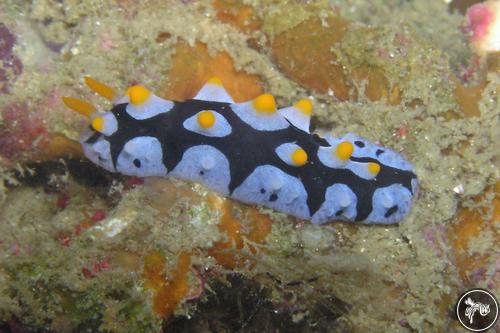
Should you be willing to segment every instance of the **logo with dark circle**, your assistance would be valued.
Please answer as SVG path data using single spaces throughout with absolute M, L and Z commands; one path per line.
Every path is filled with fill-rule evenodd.
M 467 330 L 475 332 L 483 332 L 494 326 L 498 318 L 499 312 L 498 302 L 492 293 L 483 289 L 475 288 L 477 289 L 472 289 L 464 293 L 459 299 L 456 306 L 456 313 L 459 321 Z

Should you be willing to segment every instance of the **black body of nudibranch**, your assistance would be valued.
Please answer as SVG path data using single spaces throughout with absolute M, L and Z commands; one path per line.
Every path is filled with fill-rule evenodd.
M 135 176 L 165 176 L 199 182 L 221 194 L 246 203 L 266 206 L 318 224 L 339 220 L 386 224 L 398 222 L 408 214 L 417 191 L 417 179 L 410 164 L 400 155 L 389 149 L 381 147 L 353 134 L 348 134 L 340 138 L 329 137 L 325 139 L 309 132 L 309 121 L 313 105 L 308 99 L 301 100 L 292 106 L 277 110 L 273 96 L 264 94 L 249 102 L 235 103 L 217 78 L 211 79 L 193 99 L 182 102 L 173 102 L 159 98 L 140 85 L 131 87 L 124 96 L 118 97 L 112 89 L 87 77 L 86 82 L 95 91 L 113 101 L 114 105 L 110 112 L 100 113 L 91 105 L 79 100 L 66 98 L 65 103 L 74 110 L 91 117 L 91 126 L 80 138 L 86 156 L 96 164 L 110 171 Z

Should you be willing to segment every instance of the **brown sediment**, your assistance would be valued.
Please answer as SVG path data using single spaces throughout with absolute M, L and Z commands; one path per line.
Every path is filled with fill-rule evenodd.
M 258 244 L 264 244 L 268 235 L 271 231 L 272 227 L 272 221 L 270 217 L 261 213 L 257 209 L 253 208 L 249 212 L 249 217 L 251 221 L 251 229 L 247 236 L 248 240 Z M 256 255 L 257 249 L 253 245 L 249 245 L 252 253 Z
M 499 73 L 500 71 L 500 51 L 488 54 L 486 62 L 487 71 L 493 73 Z
M 475 270 L 483 268 L 488 265 L 490 260 L 494 260 L 494 255 L 492 256 L 487 248 L 481 252 L 471 250 L 473 243 L 481 243 L 481 236 L 487 233 L 493 234 L 492 244 L 500 244 L 500 233 L 498 233 L 500 225 L 500 180 L 495 185 L 490 187 L 482 194 L 473 199 L 476 203 L 480 203 L 493 194 L 494 198 L 491 202 L 491 206 L 471 208 L 463 207 L 459 209 L 454 223 L 449 225 L 447 235 L 451 245 L 452 252 L 461 281 L 468 287 L 473 287 L 475 282 L 471 280 L 470 274 Z M 489 214 L 492 214 L 487 218 L 485 217 Z
M 171 273 L 171 278 L 166 276 L 166 258 L 158 251 L 153 251 L 144 257 L 144 264 L 143 277 L 145 281 L 145 287 L 154 291 L 153 307 L 156 314 L 163 318 L 167 318 L 172 314 L 176 307 L 184 298 L 188 294 L 189 288 L 187 278 L 191 262 L 191 254 L 187 252 L 183 252 L 179 253 L 178 259 L 176 267 Z
M 469 7 L 479 2 L 481 2 L 481 0 L 452 0 L 450 3 L 449 8 L 450 6 L 450 10 L 459 10 L 462 14 L 466 14 L 465 13 Z
M 123 271 L 128 272 L 140 272 L 141 269 L 145 269 L 142 266 L 144 265 L 143 260 L 140 255 L 126 250 L 120 250 L 113 251 L 109 253 L 111 263 L 117 267 L 120 267 Z
M 338 16 L 331 16 L 324 21 L 314 18 L 309 19 L 290 29 L 283 32 L 275 37 L 271 46 L 272 53 L 274 60 L 284 73 L 307 88 L 319 93 L 332 95 L 340 101 L 357 100 L 358 92 L 356 88 L 361 86 L 361 82 L 366 82 L 364 89 L 365 96 L 371 101 L 385 100 L 389 105 L 398 105 L 402 98 L 402 91 L 397 84 L 391 85 L 383 68 L 368 62 L 353 65 L 338 61 L 337 52 L 343 52 L 337 49 L 342 42 L 350 26 L 350 22 Z M 370 34 L 373 29 L 369 28 L 356 27 Z
M 41 144 L 40 151 L 34 155 L 34 160 L 52 160 L 57 159 L 63 157 L 68 157 L 79 158 L 84 156 L 82 148 L 79 142 L 75 140 L 70 139 L 62 134 L 55 133 L 51 135 Z
M 365 93 L 369 100 L 373 101 L 386 100 L 389 105 L 398 105 L 401 101 L 401 92 L 398 86 L 394 85 L 391 89 L 389 82 L 383 72 L 383 70 L 377 67 L 368 65 L 362 65 L 353 69 L 351 74 L 353 79 L 359 82 L 366 80 Z
M 159 32 L 155 40 L 158 43 L 162 43 L 166 41 L 167 40 L 173 36 L 168 32 Z
M 217 12 L 217 18 L 222 22 L 230 24 L 243 32 L 249 32 L 254 31 L 260 29 L 261 25 L 261 21 L 257 18 L 253 9 L 251 6 L 244 4 L 244 2 L 240 0 L 215 0 L 211 3 Z
M 224 86 L 235 101 L 245 101 L 257 96 L 263 92 L 260 84 L 258 76 L 235 70 L 233 61 L 229 55 L 225 52 L 219 52 L 213 56 L 211 56 L 206 45 L 198 41 L 193 48 L 184 42 L 179 42 L 175 47 L 176 51 L 171 60 L 172 66 L 160 91 L 165 91 L 163 95 L 169 99 L 182 101 L 194 97 L 199 90 L 206 82 L 210 78 L 216 76 L 220 78 Z
M 195 191 L 193 191 L 188 183 L 183 184 L 173 183 L 170 179 L 160 178 L 153 178 L 152 180 L 147 182 L 148 194 L 147 198 L 148 204 L 159 212 L 161 216 L 167 216 L 171 212 L 173 207 L 177 202 L 181 198 L 189 200 L 193 202 L 199 202 L 203 200 Z
M 483 92 L 489 82 L 487 76 L 488 73 L 496 73 L 500 72 L 500 52 L 499 52 L 486 55 L 485 65 L 483 69 L 479 69 L 478 72 L 479 77 L 477 83 L 471 85 L 467 85 L 461 82 L 457 79 L 454 79 L 454 83 L 455 87 L 454 94 L 461 113 L 466 117 L 478 117 L 480 114 L 480 108 L 479 104 L 483 97 Z
M 245 239 L 257 244 L 263 244 L 266 238 L 271 231 L 272 223 L 271 218 L 259 213 L 254 207 L 245 207 L 249 212 L 251 223 L 248 230 L 243 226 L 233 214 L 233 204 L 231 200 L 227 199 L 222 199 L 215 196 L 210 196 L 209 201 L 214 208 L 221 211 L 221 217 L 218 226 L 219 230 L 226 239 L 216 242 L 213 247 L 208 250 L 208 254 L 214 257 L 218 263 L 227 268 L 233 269 L 239 267 L 252 263 L 252 258 L 241 252 L 245 244 Z M 258 253 L 254 245 L 250 244 L 249 247 L 252 254 Z
M 312 18 L 276 36 L 272 42 L 271 49 L 274 61 L 285 74 L 305 87 L 319 93 L 327 93 L 331 89 L 336 98 L 342 101 L 350 99 L 350 85 L 341 64 L 336 61 L 338 57 L 331 50 L 337 43 L 341 41 L 349 26 L 349 22 L 339 17 L 329 17 L 327 21 L 328 27 L 324 26 L 320 19 Z
M 461 112 L 463 116 L 468 117 L 476 117 L 480 115 L 479 105 L 478 104 L 482 97 L 482 93 L 486 85 L 486 81 L 476 86 L 465 86 L 459 83 L 455 87 L 455 96 Z
M 218 263 L 227 268 L 234 268 L 241 263 L 234 250 L 241 250 L 244 244 L 241 232 L 241 225 L 233 215 L 231 211 L 231 204 L 229 200 L 222 200 L 215 198 L 217 207 L 223 211 L 218 226 L 220 232 L 228 239 L 216 242 L 212 248 L 208 250 L 208 254 L 214 257 Z

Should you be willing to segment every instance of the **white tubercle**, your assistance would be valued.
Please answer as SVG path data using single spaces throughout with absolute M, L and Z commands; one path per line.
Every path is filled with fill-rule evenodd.
M 310 122 L 310 118 L 312 113 L 312 102 L 308 99 L 302 99 L 296 103 L 292 106 L 284 108 L 278 110 L 279 113 L 288 120 L 291 124 L 305 132 L 309 133 Z
M 283 180 L 278 174 L 277 176 L 270 179 L 269 182 L 269 189 L 273 191 L 275 191 L 281 189 L 283 186 Z
M 277 112 L 275 100 L 273 96 L 269 94 L 262 94 L 251 101 L 231 104 L 231 107 L 235 114 L 239 116 L 241 120 L 248 124 L 250 126 L 257 130 L 264 131 L 273 131 L 287 128 L 290 126 L 287 120 Z
M 216 162 L 213 156 L 208 155 L 204 155 L 206 156 L 203 156 L 200 162 L 203 169 L 208 170 L 214 169 Z
M 223 88 L 222 81 L 217 77 L 213 77 L 207 81 L 207 82 L 200 90 L 194 98 L 194 99 L 210 101 L 230 103 L 234 103 L 234 101 L 227 91 Z

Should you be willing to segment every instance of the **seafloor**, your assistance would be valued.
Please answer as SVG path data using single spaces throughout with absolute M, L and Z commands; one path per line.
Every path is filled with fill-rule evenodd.
M 464 10 L 458 2 L 429 0 L 407 1 L 324 1 L 222 0 L 208 1 L 56 0 L 24 1 L 5 0 L 0 3 L 0 187 L 0 332 L 269 332 L 463 332 L 453 314 L 459 294 L 472 287 L 486 288 L 500 296 L 500 184 L 498 180 L 500 55 L 477 50 L 469 43 Z M 87 121 L 61 104 L 61 96 L 79 97 L 105 110 L 111 104 L 93 94 L 82 82 L 87 74 L 122 91 L 130 84 L 141 83 L 161 96 L 176 100 L 191 98 L 207 78 L 218 75 L 237 102 L 250 99 L 265 91 L 272 93 L 283 107 L 307 96 L 314 100 L 313 126 L 317 132 L 339 135 L 352 131 L 403 153 L 415 166 L 421 188 L 413 210 L 401 224 L 390 226 L 368 226 L 336 222 L 326 226 L 316 226 L 267 209 L 258 209 L 220 198 L 199 185 L 162 179 L 138 179 L 109 174 L 85 160 L 75 140 Z

